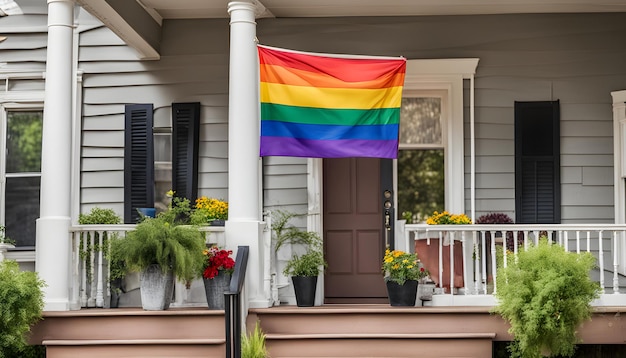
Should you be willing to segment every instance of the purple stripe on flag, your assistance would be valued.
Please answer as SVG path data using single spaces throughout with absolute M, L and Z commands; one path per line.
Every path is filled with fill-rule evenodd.
M 327 158 L 367 157 L 397 159 L 398 150 L 398 140 L 314 140 L 300 139 L 285 137 L 272 137 L 262 136 L 260 146 L 260 156 L 289 156 L 294 157 Z

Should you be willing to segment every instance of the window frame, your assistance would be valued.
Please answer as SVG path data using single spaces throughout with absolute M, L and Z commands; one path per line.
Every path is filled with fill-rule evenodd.
M 7 144 L 6 137 L 8 129 L 8 112 L 33 111 L 43 111 L 44 107 L 43 98 L 43 90 L 40 97 L 34 96 L 26 98 L 24 101 L 13 101 L 5 103 L 3 96 L 0 95 L 0 119 L 1 123 L 0 130 L 0 148 L 4 150 L 3 159 L 0 163 L 0 225 L 6 226 L 6 192 L 7 178 L 32 177 L 37 177 L 41 178 L 41 167 L 39 172 L 12 173 L 8 174 L 6 170 L 6 148 Z

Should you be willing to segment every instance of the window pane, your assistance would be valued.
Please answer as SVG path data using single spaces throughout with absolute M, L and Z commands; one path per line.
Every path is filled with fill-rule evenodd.
M 401 112 L 400 139 L 400 144 L 442 144 L 441 113 L 441 98 L 429 98 L 421 97 L 419 98 L 402 98 Z
M 6 113 L 8 118 L 7 125 L 6 172 L 10 173 L 33 172 L 38 173 L 41 169 L 41 146 L 43 111 L 26 111 L 22 112 L 14 111 L 10 111 Z
M 154 133 L 154 158 L 155 162 L 171 162 L 172 147 L 171 146 L 171 133 Z
M 399 219 L 410 217 L 413 223 L 425 221 L 427 217 L 431 215 L 434 210 L 443 211 L 445 206 L 444 197 L 444 154 L 443 150 L 400 150 L 398 156 L 397 167 L 398 187 L 398 207 Z
M 40 184 L 40 177 L 9 177 L 6 182 L 5 224 L 7 236 L 16 241 L 17 246 L 35 246 L 35 221 L 39 216 L 39 212 L 40 206 L 39 202 Z

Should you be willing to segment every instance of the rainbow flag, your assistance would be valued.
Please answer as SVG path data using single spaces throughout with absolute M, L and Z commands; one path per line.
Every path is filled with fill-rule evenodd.
M 315 54 L 274 48 L 259 45 L 261 120 L 260 156 L 282 156 L 324 158 L 362 157 L 397 158 L 400 110 L 407 59 L 401 58 L 330 55 Z

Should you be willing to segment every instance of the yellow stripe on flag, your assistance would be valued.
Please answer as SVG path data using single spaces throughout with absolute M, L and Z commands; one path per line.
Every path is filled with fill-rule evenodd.
M 294 86 L 260 82 L 260 102 L 305 107 L 336 109 L 361 109 L 384 108 L 399 108 L 401 104 L 402 94 L 402 86 L 379 89 L 358 89 L 324 88 Z

